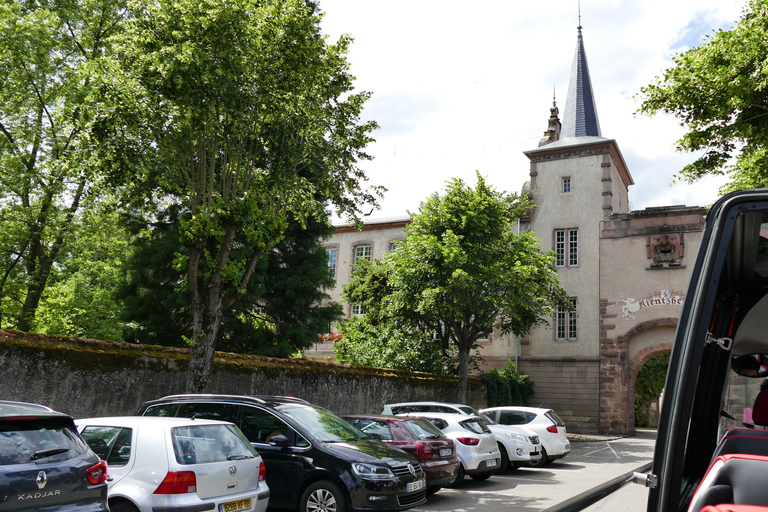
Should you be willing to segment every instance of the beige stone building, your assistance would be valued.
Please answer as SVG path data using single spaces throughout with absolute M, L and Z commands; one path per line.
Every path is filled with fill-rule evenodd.
M 534 394 L 527 405 L 552 407 L 574 432 L 630 433 L 634 431 L 634 384 L 639 370 L 650 357 L 670 350 L 688 283 L 690 269 L 698 251 L 706 209 L 699 207 L 676 206 L 629 211 L 629 187 L 634 183 L 617 141 L 601 135 L 580 28 L 562 124 L 556 104 L 551 107 L 548 128 L 536 149 L 524 152 L 530 161 L 530 178 L 521 191 L 531 196 L 537 206 L 520 224 L 522 230 L 533 231 L 540 240 L 542 249 L 554 251 L 561 284 L 568 292 L 573 310 L 557 311 L 547 327 L 536 329 L 522 337 L 493 335 L 479 345 L 487 366 L 503 368 L 509 359 L 515 360 L 520 370 L 529 374 L 534 382 Z M 394 241 L 403 239 L 408 217 L 364 223 L 362 232 L 348 226 L 339 226 L 327 245 L 329 261 L 338 283 L 332 299 L 339 300 L 341 287 L 349 281 L 350 269 L 358 258 L 378 258 L 391 249 Z M 309 358 L 332 358 L 331 343 L 324 343 L 307 352 Z M 345 305 L 347 315 L 365 313 L 356 305 Z

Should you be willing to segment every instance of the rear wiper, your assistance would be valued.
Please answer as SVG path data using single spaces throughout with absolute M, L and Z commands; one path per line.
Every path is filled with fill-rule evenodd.
M 69 451 L 69 448 L 56 448 L 54 449 L 41 450 L 37 451 L 30 456 L 29 461 L 32 461 L 48 457 Z

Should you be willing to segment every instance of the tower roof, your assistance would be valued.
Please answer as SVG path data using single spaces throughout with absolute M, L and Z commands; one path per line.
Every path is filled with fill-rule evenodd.
M 589 136 L 596 137 L 601 136 L 596 106 L 583 43 L 582 27 L 578 26 L 577 44 L 573 62 L 563 118 L 560 138 L 581 137 Z

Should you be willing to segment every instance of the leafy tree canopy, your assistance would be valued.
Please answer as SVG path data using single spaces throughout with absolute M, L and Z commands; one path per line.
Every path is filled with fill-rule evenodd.
M 738 23 L 729 30 L 717 30 L 701 45 L 674 57 L 675 65 L 667 70 L 651 84 L 641 89 L 642 104 L 639 112 L 650 115 L 660 112 L 674 115 L 689 130 L 676 144 L 680 151 L 702 152 L 699 157 L 680 171 L 678 178 L 691 182 L 708 174 L 730 174 L 734 181 L 723 191 L 768 186 L 768 62 L 765 57 L 768 53 L 768 0 L 749 0 Z
M 465 399 L 471 351 L 478 340 L 488 337 L 492 332 L 524 334 L 552 314 L 556 305 L 564 302 L 566 294 L 559 284 L 551 252 L 541 252 L 538 240 L 530 233 L 515 233 L 517 219 L 533 206 L 529 199 L 496 191 L 478 174 L 476 187 L 472 188 L 461 180 L 453 179 L 448 184 L 444 195 L 435 194 L 423 202 L 406 229 L 406 240 L 374 265 L 363 265 L 355 271 L 355 278 L 344 289 L 347 302 L 362 304 L 372 324 L 390 322 L 406 332 L 423 332 L 454 345 L 459 358 L 460 402 Z

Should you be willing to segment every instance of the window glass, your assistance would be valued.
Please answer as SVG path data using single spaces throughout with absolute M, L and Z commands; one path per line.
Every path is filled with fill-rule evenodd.
M 238 406 L 234 404 L 220 403 L 191 402 L 182 404 L 180 408 L 179 416 L 190 418 L 195 417 L 200 418 L 211 419 L 236 423 L 237 421 L 237 410 Z
M 441 430 L 445 429 L 448 425 L 447 421 L 437 418 L 424 418 L 428 421 L 433 424 L 437 428 Z
M 557 267 L 572 266 L 578 266 L 579 261 L 578 250 L 578 229 L 557 229 L 554 233 L 555 257 L 555 264 Z
M 499 423 L 506 425 L 519 425 L 528 423 L 528 420 L 524 412 L 514 411 L 501 411 L 499 418 Z
M 252 458 L 256 456 L 256 452 L 238 430 L 233 425 L 195 425 L 191 426 L 176 427 L 171 429 L 172 440 L 177 463 L 187 465 L 221 462 L 243 458 Z
M 281 419 L 266 411 L 255 407 L 244 407 L 242 413 L 240 426 L 245 435 L 251 443 L 269 444 L 272 439 L 275 435 L 281 434 L 287 437 L 293 446 L 304 447 L 309 446 L 309 443 L 292 428 Z
M 351 311 L 354 316 L 360 317 L 364 316 L 366 313 L 364 306 L 361 304 L 353 304 L 351 307 Z
M 555 327 L 556 339 L 559 341 L 573 341 L 577 340 L 578 333 L 577 314 L 576 307 L 577 305 L 576 298 L 569 298 L 569 301 L 571 308 L 570 312 L 558 305 L 556 309 L 555 320 Z
M 88 426 L 83 430 L 82 435 L 85 440 L 90 447 L 99 457 L 107 462 L 108 466 L 123 466 L 127 464 L 130 458 L 132 437 L 132 429 L 112 426 Z
M 326 248 L 326 252 L 328 261 L 329 276 L 335 279 L 336 277 L 337 253 L 339 251 L 335 248 Z
M 562 192 L 565 193 L 571 192 L 571 177 L 563 177 L 561 182 L 562 186 Z
M 357 429 L 341 418 L 327 410 L 317 406 L 305 405 L 286 404 L 277 407 L 282 413 L 291 417 L 315 438 L 323 442 L 343 442 L 360 439 L 367 437 Z
M 420 440 L 440 438 L 445 438 L 445 435 L 432 423 L 423 419 L 418 419 L 403 420 L 403 425 L 416 440 Z
M 179 407 L 179 404 L 164 404 L 160 405 L 155 405 L 148 408 L 142 415 L 146 416 L 175 417 Z
M 393 438 L 390 428 L 389 423 L 385 421 L 360 418 L 355 418 L 349 422 L 365 434 L 377 440 L 392 440 Z
M 52 462 L 64 460 L 79 456 L 87 450 L 87 446 L 77 433 L 71 419 L 61 418 L 56 418 L 51 420 L 21 421 L 7 421 L 0 423 L 0 465 L 24 464 L 30 462 Z
M 466 430 L 473 433 L 479 434 L 490 433 L 490 431 L 483 421 L 475 418 L 471 418 L 460 422 L 460 425 Z
M 363 245 L 355 247 L 354 264 L 357 265 L 359 261 L 364 259 L 370 261 L 372 253 L 371 251 L 372 249 L 370 245 Z
M 554 411 L 550 411 L 546 413 L 545 412 L 545 416 L 549 418 L 551 420 L 559 427 L 565 427 L 565 423 Z

